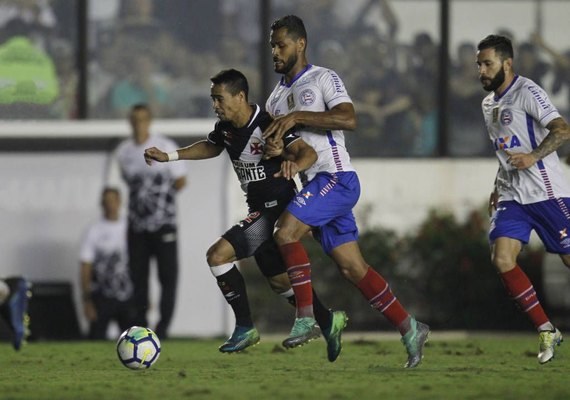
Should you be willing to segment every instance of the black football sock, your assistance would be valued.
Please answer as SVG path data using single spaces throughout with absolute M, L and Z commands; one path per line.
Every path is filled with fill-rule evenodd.
M 222 275 L 216 277 L 220 289 L 226 300 L 233 310 L 236 318 L 236 325 L 244 327 L 253 327 L 245 283 L 243 277 L 236 266 L 234 265 L 230 270 Z
M 332 315 L 329 309 L 326 308 L 320 301 L 316 293 L 313 288 L 313 311 L 315 318 L 321 329 L 321 331 L 329 329 L 332 323 Z
M 313 288 L 313 311 L 315 318 L 321 329 L 321 331 L 324 330 L 329 329 L 332 323 L 332 319 L 330 310 L 325 307 L 320 301 L 316 293 Z M 295 296 L 291 294 L 287 299 L 291 305 L 296 306 L 295 300 Z

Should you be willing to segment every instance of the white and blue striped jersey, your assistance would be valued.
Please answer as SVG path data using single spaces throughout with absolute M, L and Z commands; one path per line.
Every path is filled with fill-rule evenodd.
M 542 88 L 530 79 L 517 75 L 509 87 L 499 97 L 492 92 L 482 101 L 482 109 L 486 126 L 500 164 L 499 170 L 497 174 L 497 188 L 499 195 L 499 201 L 514 200 L 521 204 L 528 204 L 546 200 L 564 197 L 570 197 L 570 186 L 556 152 L 551 153 L 531 167 L 520 171 L 508 164 L 506 150 L 512 153 L 529 153 L 541 143 L 549 132 L 545 127 L 553 120 L 561 116 Z
M 303 111 L 322 112 L 331 109 L 340 103 L 352 103 L 343 83 L 337 74 L 332 70 L 310 64 L 294 78 L 290 84 L 286 84 L 283 77 L 278 83 L 266 102 L 266 110 L 274 116 L 285 115 L 295 111 Z M 307 143 L 313 147 L 318 155 L 318 159 L 315 164 L 305 171 L 303 183 L 312 179 L 318 172 L 325 172 L 334 173 L 338 172 L 355 171 L 350 162 L 350 157 L 346 148 L 343 130 L 325 130 L 308 127 L 299 127 L 296 131 L 303 139 Z

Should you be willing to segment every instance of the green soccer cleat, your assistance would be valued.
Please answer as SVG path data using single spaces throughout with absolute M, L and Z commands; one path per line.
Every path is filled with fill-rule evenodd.
M 259 333 L 256 328 L 252 327 L 244 327 L 236 325 L 236 326 L 230 338 L 223 344 L 219 347 L 219 351 L 223 353 L 230 353 L 239 352 L 245 349 L 250 346 L 256 345 L 260 341 L 260 337 Z
M 331 311 L 331 326 L 327 329 L 321 331 L 327 343 L 327 353 L 329 362 L 334 362 L 340 354 L 342 349 L 342 341 L 341 336 L 343 331 L 347 325 L 348 317 L 344 311 Z
M 283 341 L 282 344 L 285 348 L 292 348 L 303 345 L 320 336 L 319 329 L 317 325 L 316 320 L 312 317 L 304 317 L 300 318 L 296 318 L 292 329 L 288 338 Z
M 554 349 L 555 345 L 559 346 L 563 340 L 561 333 L 557 328 L 552 331 L 541 331 L 539 334 L 539 352 L 537 357 L 540 364 L 546 363 L 550 361 L 554 358 Z
M 408 359 L 405 365 L 405 368 L 413 368 L 419 365 L 423 357 L 423 349 L 426 342 L 427 342 L 430 331 L 428 325 L 416 321 L 414 317 L 410 317 L 411 329 L 402 337 L 401 342 L 405 345 L 408 355 Z

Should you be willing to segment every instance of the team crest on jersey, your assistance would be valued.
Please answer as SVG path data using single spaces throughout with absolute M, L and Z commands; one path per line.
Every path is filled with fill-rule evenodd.
M 313 104 L 316 98 L 316 96 L 314 92 L 310 89 L 305 89 L 300 93 L 299 98 L 300 103 L 305 106 L 309 106 Z
M 262 154 L 263 152 L 263 145 L 258 141 L 252 141 L 250 144 L 250 153 L 254 155 Z
M 500 114 L 500 121 L 502 125 L 507 126 L 511 124 L 513 120 L 513 115 L 511 110 L 509 109 L 503 109 Z
M 567 232 L 567 228 L 562 229 L 564 230 L 559 231 L 560 235 L 560 238 L 561 240 L 567 237 L 568 236 Z
M 521 145 L 520 141 L 516 135 L 514 135 L 510 136 L 500 137 L 494 140 L 494 146 L 495 150 L 502 150 L 511 149 L 516 147 L 520 147 Z
M 295 107 L 295 103 L 293 93 L 292 93 L 288 95 L 287 100 L 288 109 L 291 110 Z

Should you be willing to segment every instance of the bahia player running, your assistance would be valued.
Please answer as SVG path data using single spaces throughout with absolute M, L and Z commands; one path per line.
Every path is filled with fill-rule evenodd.
M 486 126 L 500 164 L 489 206 L 490 213 L 496 209 L 491 221 L 489 237 L 491 245 L 492 260 L 509 294 L 526 314 L 539 332 L 539 346 L 538 361 L 542 364 L 554 358 L 554 347 L 562 342 L 562 334 L 552 324 L 542 308 L 532 283 L 517 263 L 518 255 L 529 239 L 531 231 L 535 230 L 549 252 L 559 254 L 564 264 L 570 266 L 570 185 L 562 170 L 556 150 L 570 138 L 570 128 L 551 102 L 543 89 L 531 80 L 515 74 L 513 68 L 513 49 L 510 39 L 503 36 L 489 35 L 478 44 L 477 62 L 480 78 L 484 89 L 491 92 L 482 102 L 482 109 Z
M 360 193 L 359 179 L 350 162 L 350 157 L 345 146 L 343 129 L 353 130 L 357 124 L 354 107 L 341 79 L 334 71 L 308 63 L 306 56 L 307 36 L 303 22 L 298 16 L 288 15 L 272 23 L 270 43 L 273 55 L 274 71 L 283 74 L 267 101 L 266 109 L 277 117 L 264 133 L 264 137 L 280 138 L 293 127 L 299 127 L 300 136 L 317 151 L 318 161 L 305 172 L 304 188 L 289 205 L 279 220 L 275 238 L 284 259 L 295 294 L 297 303 L 297 317 L 289 337 L 283 343 L 285 347 L 294 347 L 303 344 L 315 334 L 313 309 L 310 260 L 300 240 L 303 235 L 311 230 L 319 240 L 324 251 L 334 260 L 343 276 L 359 289 L 372 307 L 382 313 L 401 334 L 408 356 L 405 366 L 411 368 L 418 366 L 422 358 L 423 349 L 429 333 L 429 327 L 412 317 L 397 299 L 382 276 L 364 261 L 357 242 L 358 231 L 352 210 L 358 200 Z M 280 152 L 270 148 L 266 153 L 273 155 Z
M 272 289 L 286 298 L 294 305 L 295 298 L 289 282 L 285 266 L 272 236 L 276 220 L 297 192 L 293 177 L 313 164 L 317 158 L 316 152 L 294 133 L 285 134 L 281 145 L 285 150 L 284 157 L 264 158 L 264 147 L 267 141 L 262 138 L 262 133 L 272 121 L 272 117 L 257 105 L 248 103 L 248 84 L 244 75 L 236 69 L 223 70 L 212 78 L 211 95 L 214 109 L 219 119 L 214 129 L 205 139 L 171 153 L 165 153 L 156 148 L 147 148 L 144 155 L 149 166 L 153 160 L 161 162 L 180 160 L 196 160 L 216 157 L 226 150 L 246 196 L 249 212 L 248 216 L 223 234 L 207 251 L 207 261 L 212 273 L 217 279 L 219 287 L 235 314 L 236 324 L 233 334 L 218 350 L 227 353 L 240 351 L 259 342 L 259 334 L 252 321 L 244 280 L 234 262 L 253 255 L 261 271 L 267 278 Z M 315 315 L 327 342 L 329 361 L 335 361 L 341 350 L 341 331 L 334 335 L 328 335 L 333 319 L 343 321 L 343 329 L 346 324 L 346 314 L 341 311 L 330 312 L 317 300 L 315 304 Z

